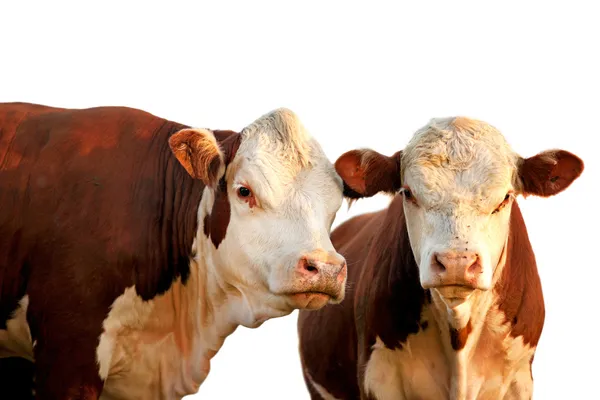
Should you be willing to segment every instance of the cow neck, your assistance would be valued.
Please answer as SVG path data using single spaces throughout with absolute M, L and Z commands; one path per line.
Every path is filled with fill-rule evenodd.
M 430 307 L 441 336 L 441 343 L 450 368 L 452 377 L 450 391 L 456 399 L 466 398 L 472 360 L 477 350 L 479 339 L 486 324 L 490 323 L 488 316 L 494 305 L 496 297 L 493 290 L 482 291 L 477 290 L 463 303 L 453 308 L 449 308 L 436 290 L 432 289 Z M 494 274 L 495 282 L 499 279 L 504 263 L 502 259 Z
M 512 208 L 509 233 L 498 266 L 494 272 L 491 290 L 474 292 L 467 301 L 452 309 L 445 304 L 437 291 L 431 290 L 431 311 L 439 328 L 445 353 L 451 367 L 453 377 L 451 391 L 457 399 L 466 396 L 470 372 L 469 368 L 477 350 L 479 339 L 486 324 L 498 324 L 492 331 L 503 332 L 508 336 L 522 340 L 524 344 L 535 346 L 540 337 L 544 318 L 544 310 L 542 292 L 534 256 L 519 207 L 515 202 Z
M 219 245 L 225 236 L 226 226 L 217 229 L 219 237 L 215 240 L 215 220 L 210 217 L 216 208 L 230 212 L 230 207 L 215 206 L 216 202 L 227 200 L 218 190 L 227 188 L 221 187 L 214 190 L 206 187 L 198 211 L 198 220 L 200 225 L 192 251 L 190 278 L 186 288 L 188 301 L 194 304 L 191 308 L 193 336 L 197 344 L 193 357 L 195 364 L 201 369 L 196 372 L 196 381 L 200 383 L 204 380 L 210 369 L 210 361 L 222 347 L 225 339 L 241 325 L 250 328 L 256 328 L 268 319 L 289 314 L 289 310 L 271 303 L 268 299 L 273 296 L 265 296 L 266 290 L 248 288 L 226 272 L 236 270 L 230 265 L 225 265 L 231 257 L 217 253 Z M 208 228 L 204 224 L 208 221 L 213 226 Z

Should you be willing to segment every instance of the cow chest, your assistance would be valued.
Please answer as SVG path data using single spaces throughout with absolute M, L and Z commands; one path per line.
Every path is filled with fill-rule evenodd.
M 366 365 L 364 384 L 365 390 L 378 400 L 397 399 L 457 400 L 476 399 L 530 399 L 532 390 L 531 361 L 535 349 L 523 344 L 522 337 L 514 338 L 509 335 L 510 326 L 505 324 L 500 311 L 492 309 L 478 329 L 474 329 L 467 339 L 465 347 L 459 350 L 453 349 L 449 338 L 433 317 L 431 309 L 425 308 L 422 316 L 429 322 L 427 328 L 414 335 L 410 335 L 401 348 L 388 349 L 378 337 Z

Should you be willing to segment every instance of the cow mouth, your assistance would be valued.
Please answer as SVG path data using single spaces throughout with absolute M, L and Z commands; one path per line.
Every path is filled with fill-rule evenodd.
M 342 301 L 342 296 L 337 293 L 310 290 L 308 291 L 303 291 L 288 293 L 285 294 L 293 308 L 315 310 L 321 308 L 329 303 L 337 304 Z
M 450 284 L 446 285 L 440 285 L 433 287 L 441 296 L 447 300 L 452 301 L 463 301 L 467 299 L 476 289 L 476 287 L 470 285 L 462 284 Z

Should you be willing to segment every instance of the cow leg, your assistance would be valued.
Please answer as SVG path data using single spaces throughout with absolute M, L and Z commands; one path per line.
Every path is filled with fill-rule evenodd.
M 10 357 L 6 358 L 0 358 L 0 399 L 23 400 L 33 400 L 33 382 L 34 364 L 30 361 L 26 359 L 18 357 Z
M 99 340 L 101 323 L 86 326 L 82 317 L 82 323 L 69 327 L 62 324 L 52 324 L 46 321 L 48 327 L 53 329 L 45 331 L 43 336 L 39 334 L 35 350 L 35 378 L 36 400 L 98 400 L 103 387 L 103 382 L 99 375 L 99 369 L 96 358 L 96 350 Z M 78 318 L 67 318 L 66 321 L 81 320 Z

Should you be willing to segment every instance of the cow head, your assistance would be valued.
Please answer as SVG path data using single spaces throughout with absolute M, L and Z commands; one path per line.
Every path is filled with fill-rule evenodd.
M 476 289 L 486 290 L 493 286 L 496 269 L 502 263 L 509 232 L 509 220 L 512 203 L 517 195 L 553 196 L 567 188 L 583 171 L 583 163 L 579 158 L 564 150 L 546 151 L 529 158 L 522 158 L 513 151 L 499 131 L 484 122 L 458 117 L 431 120 L 429 124 L 417 131 L 405 149 L 390 158 L 370 150 L 355 150 L 344 154 L 336 161 L 336 169 L 345 182 L 345 195 L 354 199 L 373 195 L 378 192 L 401 193 L 404 198 L 404 213 L 413 254 L 419 269 L 421 285 L 425 288 L 434 288 L 450 303 L 460 304 Z
M 342 201 L 342 182 L 317 142 L 310 136 L 294 113 L 285 109 L 279 109 L 258 119 L 239 133 L 228 131 L 212 131 L 205 129 L 183 129 L 172 136 L 169 143 L 177 159 L 192 177 L 203 180 L 206 185 L 198 213 L 199 227 L 195 250 L 220 285 L 246 299 L 257 298 L 252 307 L 275 306 L 285 313 L 297 308 L 320 308 L 329 302 L 338 303 L 344 298 L 347 269 L 345 259 L 335 251 L 329 237 L 330 229 Z

